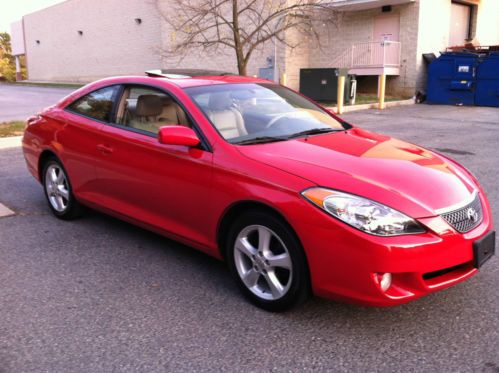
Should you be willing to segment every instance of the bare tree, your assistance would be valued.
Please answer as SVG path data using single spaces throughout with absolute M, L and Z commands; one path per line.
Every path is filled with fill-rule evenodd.
M 174 35 L 169 46 L 165 51 L 167 55 L 184 55 L 193 49 L 201 49 L 215 54 L 221 48 L 228 48 L 233 49 L 236 57 L 239 74 L 246 76 L 248 63 L 254 52 L 272 39 L 292 48 L 307 40 L 314 39 L 319 41 L 318 26 L 326 23 L 334 23 L 337 13 L 323 0 L 158 0 L 158 6 L 159 12 L 172 29 Z M 295 30 L 301 35 L 300 40 L 289 40 L 286 36 L 286 31 Z

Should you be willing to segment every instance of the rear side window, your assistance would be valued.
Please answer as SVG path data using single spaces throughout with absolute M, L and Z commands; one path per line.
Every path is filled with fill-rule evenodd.
M 111 122 L 111 114 L 113 107 L 113 100 L 115 99 L 118 88 L 118 86 L 112 86 L 110 87 L 106 87 L 92 92 L 80 98 L 68 106 L 67 108 L 74 113 L 102 121 Z

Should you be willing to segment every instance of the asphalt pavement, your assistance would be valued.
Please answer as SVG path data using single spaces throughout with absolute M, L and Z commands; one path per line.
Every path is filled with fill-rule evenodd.
M 0 84 L 0 122 L 16 120 L 24 120 L 44 108 L 52 105 L 68 94 L 75 90 L 75 88 L 53 88 L 38 86 L 29 86 L 9 84 Z
M 41 187 L 26 171 L 21 148 L 0 150 L 0 201 L 17 214 L 0 219 L 0 372 L 195 371 L 350 371 L 499 372 L 499 257 L 492 258 L 478 275 L 459 285 L 396 308 L 365 308 L 314 298 L 302 307 L 283 314 L 267 313 L 248 304 L 238 292 L 223 264 L 193 249 L 97 212 L 90 212 L 78 221 L 62 222 L 49 213 Z M 396 108 L 380 112 L 373 110 L 346 114 L 346 119 L 361 126 L 445 152 L 464 164 L 480 179 L 490 198 L 496 221 L 499 217 L 499 189 L 497 181 L 499 134 L 499 109 L 417 105 Z

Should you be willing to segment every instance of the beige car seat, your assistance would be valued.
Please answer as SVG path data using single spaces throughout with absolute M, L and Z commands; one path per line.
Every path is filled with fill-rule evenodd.
M 244 120 L 240 112 L 235 108 L 231 107 L 231 99 L 228 92 L 211 93 L 208 104 L 208 116 L 212 122 L 225 139 L 229 139 L 246 135 L 247 133 L 244 123 Z
M 131 120 L 130 126 L 139 129 L 150 132 L 157 133 L 160 127 L 167 125 L 188 125 L 188 120 L 184 112 L 177 103 L 175 103 L 171 97 L 155 95 L 142 95 L 138 97 L 135 112 L 134 119 Z
M 189 122 L 183 109 L 169 96 L 162 97 L 163 103 L 163 110 L 159 116 L 158 121 L 164 123 L 161 125 L 180 125 L 189 126 Z

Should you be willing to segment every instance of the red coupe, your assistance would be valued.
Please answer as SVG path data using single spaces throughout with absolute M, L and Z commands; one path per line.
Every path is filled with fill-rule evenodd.
M 312 293 L 329 298 L 376 306 L 397 305 L 458 283 L 472 276 L 495 251 L 495 238 L 490 207 L 483 190 L 470 172 L 449 158 L 415 145 L 355 127 L 290 89 L 265 80 L 199 71 L 162 71 L 139 77 L 120 77 L 101 80 L 85 86 L 28 120 L 22 145 L 28 169 L 43 186 L 50 210 L 61 219 L 76 218 L 86 205 L 190 245 L 227 262 L 233 276 L 245 295 L 256 305 L 269 310 L 283 310 L 302 302 Z

